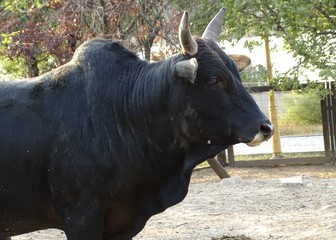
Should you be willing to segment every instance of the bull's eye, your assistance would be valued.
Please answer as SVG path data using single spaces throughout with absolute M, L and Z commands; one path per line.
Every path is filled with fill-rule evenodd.
M 208 80 L 207 84 L 210 85 L 217 85 L 218 83 L 218 79 L 216 77 L 212 77 Z
M 224 89 L 226 85 L 221 79 L 221 78 L 217 76 L 218 77 L 212 77 L 207 81 L 207 85 L 211 86 L 215 86 L 216 88 L 218 87 Z

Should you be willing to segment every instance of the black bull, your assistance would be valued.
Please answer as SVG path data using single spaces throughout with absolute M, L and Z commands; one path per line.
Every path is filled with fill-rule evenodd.
M 255 145 L 271 137 L 274 128 L 261 112 L 254 101 L 242 86 L 236 64 L 215 44 L 219 30 L 217 24 L 222 21 L 225 10 L 221 10 L 209 25 L 202 38 L 194 40 L 190 34 L 187 12 L 182 17 L 179 34 L 182 53 L 158 63 L 147 63 L 116 42 L 98 39 L 87 42 L 80 46 L 70 62 L 52 71 L 34 79 L 23 81 L 4 82 L 0 84 L 0 239 L 8 239 L 14 235 L 47 228 L 63 229 L 69 240 L 97 239 L 130 239 L 140 231 L 150 217 L 181 201 L 187 193 L 191 173 L 194 167 L 232 144 L 242 142 Z M 240 69 L 244 68 L 250 60 L 242 56 L 234 56 Z

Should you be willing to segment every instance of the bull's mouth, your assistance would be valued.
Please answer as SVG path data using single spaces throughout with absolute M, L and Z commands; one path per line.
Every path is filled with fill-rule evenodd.
M 274 128 L 272 124 L 262 124 L 259 130 L 252 140 L 248 142 L 245 142 L 247 145 L 252 147 L 260 145 L 263 142 L 269 140 L 272 136 L 274 132 Z
M 257 133 L 253 139 L 252 141 L 246 143 L 248 146 L 253 147 L 260 145 L 261 143 L 268 140 L 269 139 L 265 139 L 263 135 L 259 133 Z
M 239 143 L 244 143 L 252 147 L 260 145 L 263 142 L 269 140 L 272 136 L 274 132 L 274 128 L 272 124 L 263 124 L 254 136 L 250 133 L 250 136 L 245 136 L 249 134 L 242 134 L 232 138 L 236 140 L 227 142 L 223 142 L 218 140 L 219 139 L 210 139 L 206 140 L 206 144 L 209 145 L 213 146 L 217 146 L 224 145 L 222 146 L 229 145 L 233 145 Z

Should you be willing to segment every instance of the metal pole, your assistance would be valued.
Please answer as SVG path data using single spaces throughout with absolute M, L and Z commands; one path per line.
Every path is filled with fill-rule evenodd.
M 274 133 L 272 139 L 272 158 L 280 158 L 282 157 L 282 153 L 281 146 L 279 129 L 278 124 L 277 112 L 275 100 L 275 95 L 273 90 L 269 90 L 269 113 L 270 119 L 272 123 L 274 126 Z M 265 44 L 266 56 L 266 61 L 268 77 L 268 82 L 269 84 L 273 81 L 272 66 L 270 53 L 269 40 L 268 36 L 267 35 L 264 39 Z

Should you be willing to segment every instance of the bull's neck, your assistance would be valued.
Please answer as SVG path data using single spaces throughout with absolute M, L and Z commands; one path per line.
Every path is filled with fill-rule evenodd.
M 144 64 L 139 70 L 138 75 L 133 83 L 133 89 L 132 93 L 127 100 L 129 104 L 129 119 L 135 120 L 129 124 L 131 124 L 140 131 L 145 131 L 151 139 L 158 144 L 162 144 L 166 147 L 173 144 L 179 144 L 179 132 L 178 128 L 181 115 L 178 113 L 184 101 L 179 84 L 173 75 L 172 66 L 175 60 L 176 59 L 172 58 L 161 62 L 149 64 Z

